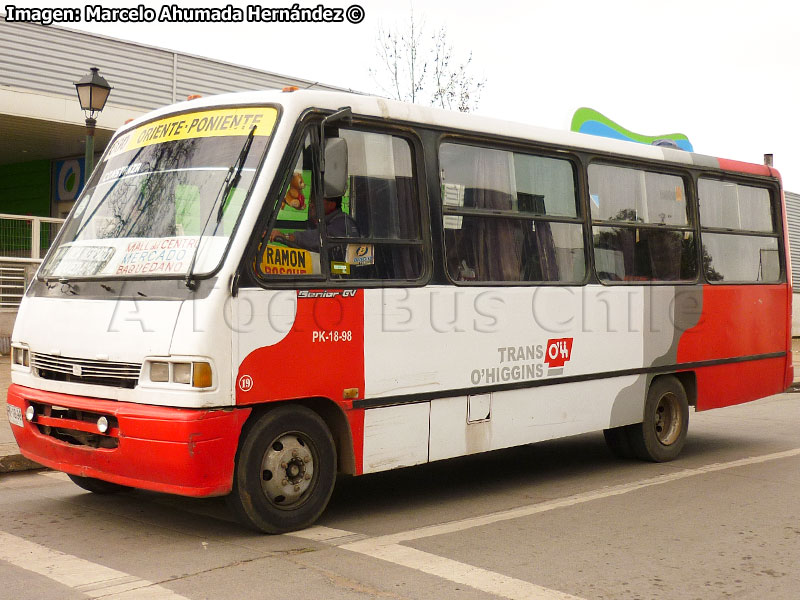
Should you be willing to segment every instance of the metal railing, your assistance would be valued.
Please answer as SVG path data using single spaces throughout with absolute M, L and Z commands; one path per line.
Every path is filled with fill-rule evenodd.
M 24 294 L 28 280 L 26 274 L 26 269 L 24 265 L 17 265 L 0 263 L 0 309 L 16 309 L 19 305 Z
M 28 283 L 33 276 L 39 264 L 60 230 L 63 219 L 0 214 L 0 310 L 17 310 Z
M 20 258 L 34 260 L 40 260 L 44 255 L 54 240 L 63 223 L 63 219 L 0 214 L 0 256 L 6 258 Z

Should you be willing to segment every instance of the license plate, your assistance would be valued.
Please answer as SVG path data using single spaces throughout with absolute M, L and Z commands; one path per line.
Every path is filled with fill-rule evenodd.
M 23 419 L 22 410 L 18 407 L 7 403 L 7 409 L 8 421 L 12 424 L 22 427 L 24 426 Z

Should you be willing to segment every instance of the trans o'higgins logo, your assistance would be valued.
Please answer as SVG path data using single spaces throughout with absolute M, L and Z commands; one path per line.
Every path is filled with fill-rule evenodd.
M 563 375 L 566 363 L 570 362 L 573 344 L 573 338 L 561 338 L 557 339 L 549 339 L 546 344 L 538 344 L 522 346 L 505 346 L 496 348 L 500 365 L 486 368 L 473 369 L 470 376 L 472 385 L 488 385 L 533 380 L 541 378 Z
M 557 369 L 562 370 L 566 362 L 570 361 L 573 342 L 573 338 L 548 339 L 545 361 L 548 364 L 549 370 Z

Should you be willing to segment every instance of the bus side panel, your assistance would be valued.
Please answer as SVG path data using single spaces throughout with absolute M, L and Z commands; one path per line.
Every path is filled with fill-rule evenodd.
M 416 394 L 447 396 L 454 391 L 481 388 L 485 391 L 508 385 L 543 384 L 548 380 L 641 368 L 643 364 L 668 351 L 675 337 L 669 315 L 660 320 L 670 325 L 645 337 L 643 328 L 651 329 L 645 309 L 655 306 L 663 310 L 673 310 L 674 288 L 660 288 L 659 293 L 670 296 L 658 302 L 650 301 L 642 287 L 475 287 L 429 286 L 425 288 L 366 290 L 365 308 L 366 398 L 408 401 Z
M 701 368 L 697 370 L 698 389 L 697 410 L 702 410 L 741 403 L 783 391 L 787 360 L 791 362 L 791 354 L 787 345 L 788 336 L 786 315 L 789 310 L 785 285 L 706 285 L 703 289 L 702 315 L 697 325 L 685 331 L 680 340 L 678 350 L 678 362 L 685 363 L 738 359 L 742 362 Z
M 649 367 L 675 365 L 680 331 L 695 325 L 701 313 L 702 293 L 700 286 L 587 286 L 579 287 L 476 287 L 430 286 L 424 288 L 371 290 L 365 292 L 365 352 L 367 407 L 382 401 L 400 406 L 368 408 L 365 420 L 364 472 L 368 472 L 419 463 L 424 460 L 423 433 L 429 434 L 429 460 L 436 460 L 641 422 Z
M 344 401 L 364 397 L 364 290 L 304 290 L 296 293 L 295 305 L 281 292 L 257 291 L 244 298 L 252 305 L 250 320 L 254 321 L 248 330 L 242 329 L 238 336 L 238 352 L 240 360 L 236 382 L 236 404 L 247 405 L 273 401 L 314 397 L 327 398 L 346 407 L 351 403 Z M 288 330 L 282 336 L 279 330 L 283 327 Z
M 784 389 L 783 382 L 786 363 L 784 358 L 773 358 L 764 360 L 727 364 L 701 368 L 695 371 L 697 384 L 697 411 L 705 410 L 744 403 L 782 392 Z
M 430 461 L 437 460 L 580 434 L 607 428 L 611 422 L 631 423 L 641 421 L 642 403 L 646 388 L 646 376 L 630 376 L 600 380 L 578 382 L 535 388 L 492 393 L 490 411 L 487 415 L 469 415 L 469 398 L 464 396 L 431 401 L 430 422 Z
M 428 434 L 431 402 L 418 403 L 378 408 L 365 411 L 363 458 L 363 474 L 425 463 L 429 460 L 429 439 Z

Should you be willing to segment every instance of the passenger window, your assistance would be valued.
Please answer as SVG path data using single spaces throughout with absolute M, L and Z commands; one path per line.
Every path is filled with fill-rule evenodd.
M 697 278 L 697 265 L 695 239 L 692 227 L 683 177 L 632 168 L 598 164 L 593 164 L 588 167 L 591 216 L 593 221 L 593 243 L 596 271 L 600 280 L 606 282 L 690 281 Z
M 698 192 L 700 204 L 700 220 L 703 227 L 770 233 L 774 231 L 769 190 L 731 182 L 706 179 L 700 179 L 698 183 Z
M 588 169 L 590 188 L 590 207 L 593 221 L 606 221 L 653 224 L 676 226 L 685 226 L 689 224 L 688 207 L 683 179 L 678 176 L 630 168 L 607 165 L 591 164 Z
M 463 144 L 443 143 L 439 153 L 446 255 L 448 274 L 453 281 L 536 282 L 548 281 L 581 282 L 585 275 L 583 232 L 577 209 L 574 168 L 571 161 Z
M 768 189 L 726 181 L 701 178 L 698 183 L 703 260 L 706 279 L 710 282 L 727 282 L 745 283 L 749 282 L 774 283 L 782 281 L 779 248 L 779 234 L 775 231 L 770 193 Z

